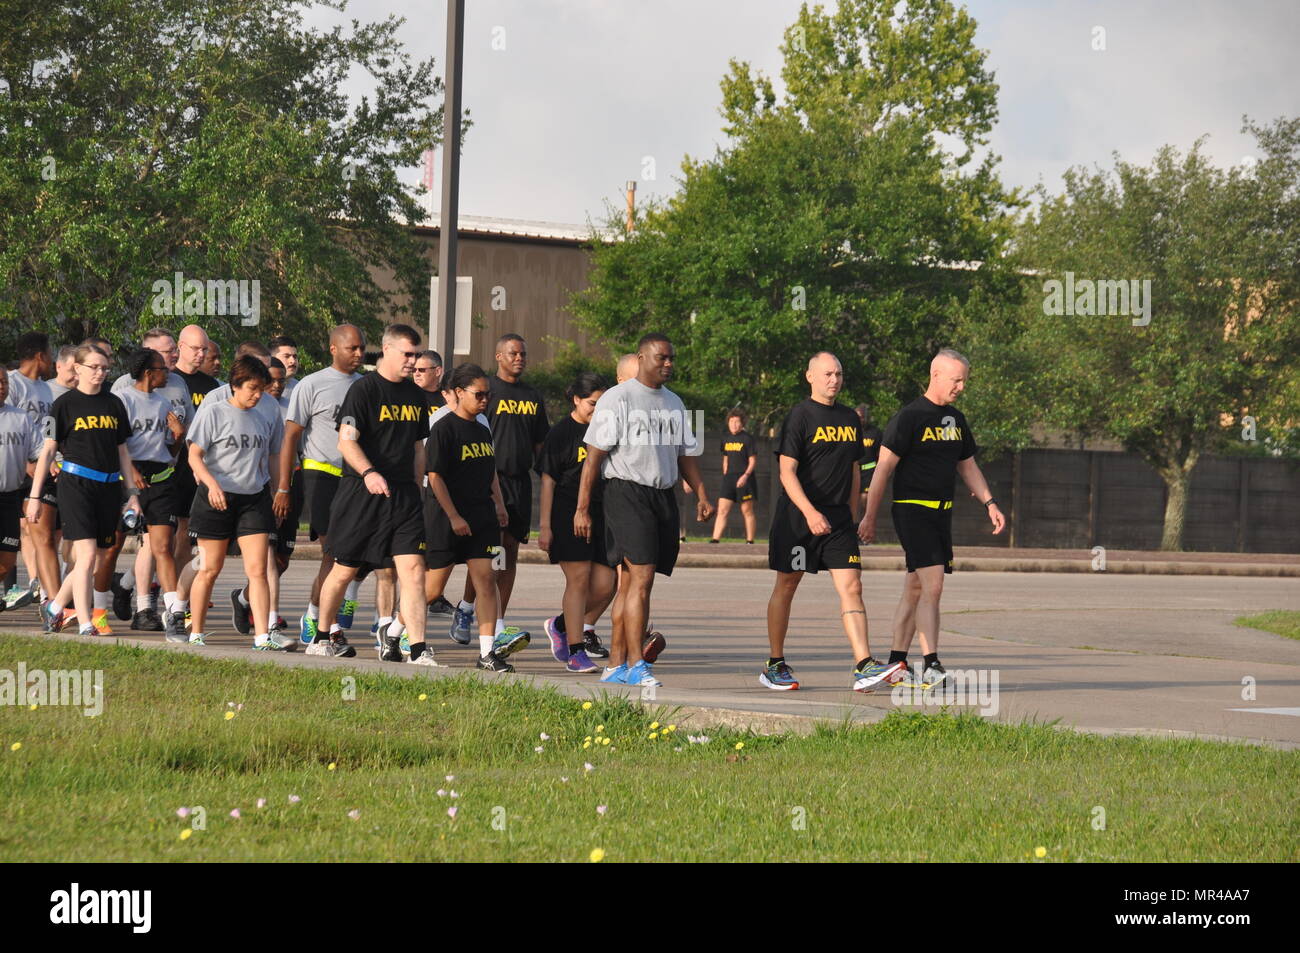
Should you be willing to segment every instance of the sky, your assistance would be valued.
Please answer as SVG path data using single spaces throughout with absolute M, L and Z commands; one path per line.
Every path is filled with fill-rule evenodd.
M 637 179 L 639 200 L 675 192 L 683 156 L 709 157 L 723 144 L 719 83 L 734 57 L 779 81 L 781 33 L 796 18 L 800 3 L 780 0 L 467 0 L 462 99 L 473 120 L 462 155 L 461 214 L 576 224 L 604 220 L 607 202 L 622 207 L 624 182 Z M 1116 152 L 1126 161 L 1147 164 L 1164 143 L 1185 151 L 1205 135 L 1204 150 L 1221 166 L 1237 164 L 1253 154 L 1253 138 L 1240 132 L 1244 114 L 1260 123 L 1300 114 L 1300 66 L 1294 50 L 1300 35 L 1300 2 L 1285 0 L 979 0 L 966 5 L 978 24 L 976 39 L 999 86 L 999 119 L 989 139 L 1005 185 L 1061 190 L 1061 172 L 1074 165 L 1112 167 Z M 324 8 L 309 8 L 304 20 L 317 28 L 351 20 L 378 21 L 391 14 L 407 19 L 397 33 L 414 58 L 434 58 L 439 75 L 445 67 L 446 0 L 352 0 L 343 14 Z M 348 94 L 360 97 L 370 88 L 363 73 L 349 80 Z M 411 168 L 407 181 L 418 183 L 422 170 Z

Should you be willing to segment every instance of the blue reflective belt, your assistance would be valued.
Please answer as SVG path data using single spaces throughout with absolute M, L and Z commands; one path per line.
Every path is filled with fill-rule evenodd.
M 65 460 L 62 465 L 62 472 L 78 476 L 95 481 L 104 483 L 117 482 L 121 480 L 121 472 L 106 473 Z

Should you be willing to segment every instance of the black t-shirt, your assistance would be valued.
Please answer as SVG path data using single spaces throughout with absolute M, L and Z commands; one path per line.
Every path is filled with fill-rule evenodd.
M 409 379 L 392 382 L 373 370 L 352 383 L 339 406 L 335 419 L 336 430 L 344 423 L 349 423 L 356 428 L 359 446 L 374 469 L 390 483 L 415 483 L 414 464 L 414 446 L 429 434 L 428 408 L 425 391 Z M 344 476 L 361 477 L 345 460 L 342 467 Z
M 588 425 L 577 422 L 570 413 L 552 427 L 545 438 L 536 468 L 539 473 L 551 476 L 556 482 L 556 495 L 576 504 L 582 471 L 587 454 L 585 439 Z M 601 504 L 602 481 L 598 478 L 593 489 L 591 504 L 596 506 Z
M 446 484 L 456 509 L 464 516 L 469 511 L 493 507 L 491 488 L 496 471 L 492 433 L 477 420 L 464 420 L 452 410 L 441 413 L 432 426 L 426 444 L 426 469 L 431 473 L 437 473 Z
M 855 411 L 837 403 L 828 406 L 808 398 L 796 405 L 791 411 L 783 425 L 777 448 L 778 456 L 788 456 L 798 461 L 797 477 L 809 501 L 816 507 L 848 505 L 855 465 L 862 455 L 861 423 Z
M 720 451 L 726 460 L 728 478 L 735 479 L 745 472 L 749 464 L 749 457 L 755 454 L 754 440 L 743 428 L 738 434 L 726 433 L 720 441 Z
M 893 500 L 953 500 L 957 463 L 976 455 L 978 448 L 966 419 L 961 411 L 951 406 L 938 406 L 922 395 L 901 409 L 887 424 L 881 444 L 900 458 L 893 479 Z
M 488 379 L 491 393 L 486 414 L 496 449 L 496 467 L 499 472 L 514 476 L 526 475 L 534 466 L 534 447 L 545 439 L 549 427 L 542 395 L 534 388 L 521 382 L 509 383 L 495 375 Z
M 881 429 L 872 425 L 863 427 L 863 445 L 864 455 L 861 464 L 864 480 L 863 485 L 864 489 L 878 461 L 881 442 L 883 435 Z
M 184 382 L 190 393 L 192 409 L 196 410 L 208 393 L 220 386 L 220 382 L 215 378 L 201 371 L 190 373 L 183 372 L 178 368 L 174 371 Z M 183 447 L 177 458 L 177 469 L 183 473 L 189 473 L 190 469 L 188 453 Z M 189 419 L 193 421 L 193 410 Z
M 118 446 L 125 443 L 133 434 L 129 416 L 121 400 L 106 388 L 94 395 L 85 394 L 76 389 L 69 390 L 55 401 L 52 410 L 56 440 L 64 460 L 103 472 L 118 472 L 120 468 Z
M 424 392 L 431 416 L 432 418 L 434 410 L 445 406 L 446 402 L 440 390 L 430 391 L 425 390 Z

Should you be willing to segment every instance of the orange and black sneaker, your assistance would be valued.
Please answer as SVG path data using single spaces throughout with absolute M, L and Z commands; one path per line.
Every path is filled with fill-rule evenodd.
M 108 619 L 108 609 L 93 609 L 92 614 L 91 625 L 96 635 L 111 635 L 112 631 Z

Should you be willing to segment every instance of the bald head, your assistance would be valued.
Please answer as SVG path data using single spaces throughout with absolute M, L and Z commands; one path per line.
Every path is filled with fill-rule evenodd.
M 183 328 L 178 338 L 179 353 L 176 368 L 185 373 L 197 373 L 201 368 L 210 346 L 210 341 L 204 329 L 197 325 L 191 324 Z
M 618 361 L 616 369 L 616 382 L 621 383 L 635 376 L 638 370 L 638 355 L 635 353 L 628 353 L 623 355 Z
M 810 385 L 811 397 L 817 402 L 829 405 L 834 404 L 843 384 L 843 370 L 839 361 L 831 352 L 822 351 L 813 355 L 810 359 L 805 376 Z
M 354 373 L 364 360 L 364 339 L 359 329 L 351 324 L 340 324 L 331 330 L 329 346 L 332 357 L 332 365 L 335 370 L 347 374 Z
M 965 384 L 969 376 L 969 361 L 958 352 L 950 348 L 945 348 L 940 350 L 932 360 L 930 367 L 930 381 L 925 396 L 938 406 L 945 406 L 954 402 L 964 390 Z

